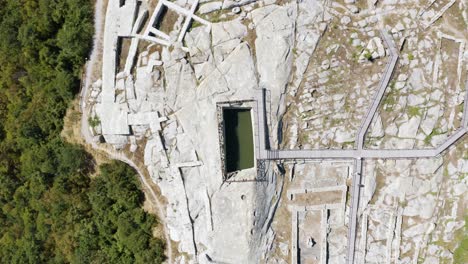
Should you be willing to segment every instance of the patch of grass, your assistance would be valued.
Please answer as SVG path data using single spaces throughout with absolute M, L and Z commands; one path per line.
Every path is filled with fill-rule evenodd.
M 391 92 L 385 96 L 385 97 L 383 101 L 384 105 L 386 105 L 388 106 L 384 109 L 387 111 L 391 111 L 393 106 L 396 104 L 396 99 L 397 95 L 395 93 Z
M 427 136 L 426 137 L 424 140 L 424 142 L 426 145 L 430 145 L 431 143 L 432 138 L 433 136 L 433 132 Z
M 372 61 L 372 55 L 369 51 L 369 50 L 366 49 L 365 53 L 363 55 L 366 60 L 371 61 Z
M 307 143 L 309 142 L 309 138 L 307 134 L 303 133 L 300 135 L 300 141 L 302 144 Z
M 356 49 L 357 50 L 353 51 L 351 56 L 353 60 L 356 60 L 354 61 L 358 62 L 360 53 L 364 50 L 364 47 L 361 45 L 359 45 L 355 47 Z M 352 39 L 350 39 L 351 42 L 349 43 L 352 43 Z
M 384 104 L 388 106 L 384 109 L 389 112 L 390 111 L 392 111 L 394 104 L 395 106 L 396 101 L 395 97 L 391 95 L 387 95 L 384 100 Z
M 395 80 L 392 80 L 389 85 L 390 89 L 387 95 L 384 97 L 383 102 L 384 105 L 387 105 L 386 111 L 391 111 L 393 106 L 396 104 L 397 100 L 397 98 L 399 95 L 398 91 L 395 90 L 395 84 L 396 84 Z
M 346 101 L 343 107 L 344 107 L 345 112 L 351 112 L 351 106 L 346 102 L 348 101 Z
M 93 128 L 94 128 L 99 125 L 100 125 L 100 120 L 98 116 L 96 115 L 93 117 L 90 116 L 88 119 L 88 124 Z
M 359 58 L 359 56 L 357 52 L 353 52 L 351 56 L 354 61 L 357 62 Z
M 408 202 L 405 198 L 403 201 L 399 201 L 399 206 L 403 208 L 405 208 L 408 204 Z
M 455 249 L 454 254 L 454 263 L 457 264 L 463 264 L 468 263 L 468 216 L 466 216 L 465 219 L 465 224 L 462 237 L 461 236 L 461 241 L 457 248 Z
M 410 61 L 414 60 L 414 55 L 412 53 L 408 53 L 408 58 Z
M 428 145 L 431 143 L 432 137 L 438 135 L 442 134 L 439 130 L 435 129 L 424 139 L 425 144 L 429 144 Z
M 413 106 L 409 106 L 407 111 L 409 116 L 410 117 L 417 116 L 421 116 L 421 109 L 419 107 Z
M 334 127 L 340 124 L 341 122 L 341 120 L 333 118 L 332 118 L 330 122 L 330 126 Z
M 292 50 L 293 54 L 297 56 L 298 55 L 297 50 L 297 49 L 295 46 Z
M 206 16 L 203 18 L 213 23 L 217 23 L 222 22 L 228 20 L 227 18 L 222 18 L 222 15 L 227 14 L 231 11 L 223 10 L 219 10 L 210 13 Z
M 192 20 L 190 29 L 191 29 L 202 26 L 203 24 L 196 20 Z

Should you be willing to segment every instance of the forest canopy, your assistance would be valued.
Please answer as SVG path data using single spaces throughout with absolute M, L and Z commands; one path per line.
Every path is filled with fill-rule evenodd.
M 156 219 L 142 210 L 143 197 L 134 171 L 127 166 L 116 162 L 100 167 L 101 174 L 91 180 L 89 175 L 95 171 L 93 159 L 81 147 L 65 143 L 60 135 L 66 110 L 74 96 L 79 91 L 81 68 L 91 47 L 93 30 L 93 0 L 0 0 L 0 247 L 0 263 L 161 263 L 164 259 L 164 243 L 152 237 L 152 229 L 156 224 Z

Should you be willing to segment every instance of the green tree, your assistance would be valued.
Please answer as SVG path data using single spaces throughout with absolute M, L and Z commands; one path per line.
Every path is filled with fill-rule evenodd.
M 157 222 L 153 216 L 147 214 L 141 209 L 143 197 L 133 170 L 119 162 L 102 166 L 102 174 L 93 179 L 88 176 L 94 172 L 94 161 L 82 148 L 65 143 L 60 136 L 66 110 L 79 88 L 81 68 L 91 46 L 93 26 L 92 22 L 93 0 L 0 0 L 0 246 L 0 263 L 161 263 L 164 258 L 162 241 L 153 238 L 151 230 Z

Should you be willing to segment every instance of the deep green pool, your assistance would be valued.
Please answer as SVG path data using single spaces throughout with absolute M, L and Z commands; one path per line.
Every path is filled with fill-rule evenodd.
M 251 115 L 250 109 L 235 109 L 227 108 L 223 110 L 224 126 L 225 151 L 226 155 L 225 159 L 227 172 L 231 172 L 254 167 L 254 152 L 253 135 Z

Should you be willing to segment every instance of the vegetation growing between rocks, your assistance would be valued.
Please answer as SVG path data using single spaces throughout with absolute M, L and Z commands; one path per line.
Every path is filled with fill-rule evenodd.
M 101 166 L 101 175 L 93 179 L 88 176 L 95 170 L 92 158 L 80 147 L 65 143 L 59 136 L 63 126 L 63 117 L 70 102 L 78 90 L 81 67 L 90 48 L 93 30 L 92 19 L 94 1 L 70 0 L 57 1 L 51 0 L 0 0 L 0 227 L 0 263 L 159 263 L 163 261 L 163 242 L 152 237 L 152 228 L 156 223 L 155 218 L 145 213 L 141 208 L 143 198 L 133 170 L 123 164 L 115 163 Z
M 465 225 L 463 229 L 463 234 L 459 245 L 454 252 L 454 263 L 457 264 L 467 263 L 468 261 L 468 216 L 466 216 L 465 219 Z

